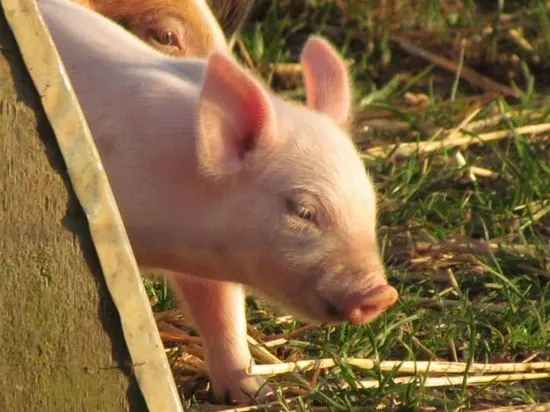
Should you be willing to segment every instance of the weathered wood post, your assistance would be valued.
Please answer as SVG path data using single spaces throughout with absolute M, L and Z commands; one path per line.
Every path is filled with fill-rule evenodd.
M 0 411 L 181 411 L 181 406 L 162 346 L 119 215 L 85 122 L 59 63 L 59 59 L 32 0 L 4 0 L 0 9 L 0 383 Z

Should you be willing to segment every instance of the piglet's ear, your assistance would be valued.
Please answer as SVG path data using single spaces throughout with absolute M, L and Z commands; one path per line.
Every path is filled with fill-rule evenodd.
M 222 52 L 215 52 L 210 55 L 199 102 L 197 148 L 200 166 L 206 172 L 216 175 L 232 174 L 241 170 L 248 157 L 265 154 L 277 148 L 281 144 L 277 131 L 275 112 L 270 98 L 261 84 L 242 68 L 238 64 L 231 56 Z
M 311 36 L 308 40 L 302 51 L 300 60 L 302 65 L 307 93 L 307 103 L 308 107 L 314 110 L 325 113 L 331 117 L 339 124 L 344 124 L 348 119 L 350 114 L 351 100 L 349 78 L 348 73 L 343 60 L 333 47 L 326 41 L 319 37 L 315 36 Z

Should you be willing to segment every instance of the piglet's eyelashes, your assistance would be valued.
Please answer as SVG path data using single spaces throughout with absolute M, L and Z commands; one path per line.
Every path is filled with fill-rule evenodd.
M 170 25 L 162 24 L 158 23 L 147 29 L 145 34 L 147 39 L 151 42 L 153 42 L 162 47 L 167 48 L 172 48 L 182 50 L 183 48 L 183 41 L 181 32 L 175 27 L 171 28 Z
M 162 49 L 169 53 L 176 53 L 184 49 L 185 21 L 176 16 L 153 13 L 152 15 L 147 15 L 131 23 L 126 23 L 125 27 L 130 28 L 140 37 L 144 40 L 157 48 Z
M 286 208 L 288 213 L 306 222 L 318 225 L 318 214 L 316 209 L 311 205 L 306 203 L 302 203 L 290 198 L 286 198 Z

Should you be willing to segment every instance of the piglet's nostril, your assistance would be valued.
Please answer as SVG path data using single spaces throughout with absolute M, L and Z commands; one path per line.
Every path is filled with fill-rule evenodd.
M 342 311 L 337 307 L 329 301 L 327 300 L 325 303 L 326 313 L 329 317 L 338 319 L 342 319 L 344 317 Z

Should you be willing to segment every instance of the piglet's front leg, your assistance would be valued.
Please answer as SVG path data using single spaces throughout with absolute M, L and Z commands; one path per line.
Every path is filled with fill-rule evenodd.
M 205 359 L 209 373 L 212 386 L 216 396 L 226 403 L 250 403 L 250 398 L 254 396 L 264 382 L 264 378 L 247 375 L 246 370 L 252 360 L 247 341 L 244 292 L 241 285 L 234 283 L 209 280 L 188 275 L 176 274 L 172 280 L 190 314 L 201 337 L 205 351 Z

